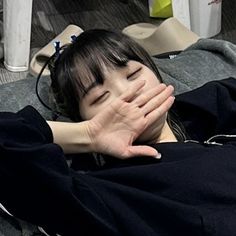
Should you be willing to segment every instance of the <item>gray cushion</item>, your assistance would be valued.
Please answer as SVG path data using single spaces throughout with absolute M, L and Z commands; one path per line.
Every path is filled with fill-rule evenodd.
M 38 99 L 36 95 L 35 89 L 36 85 L 36 78 L 30 75 L 27 75 L 25 79 L 5 84 L 0 85 L 0 111 L 10 111 L 15 112 L 28 105 L 31 105 L 36 108 L 45 119 L 51 119 L 51 116 L 52 112 L 50 111 L 41 104 Z M 48 77 L 42 77 L 39 84 L 39 93 L 45 103 L 49 104 L 49 85 L 50 81 Z

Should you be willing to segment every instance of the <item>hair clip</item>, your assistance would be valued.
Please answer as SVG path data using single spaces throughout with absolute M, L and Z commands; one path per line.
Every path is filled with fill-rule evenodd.
M 57 57 L 60 53 L 60 48 L 61 50 L 60 45 L 60 41 L 55 41 L 54 44 L 55 50 L 55 54 Z
M 76 41 L 77 37 L 76 35 L 72 35 L 71 38 L 71 43 L 74 43 Z

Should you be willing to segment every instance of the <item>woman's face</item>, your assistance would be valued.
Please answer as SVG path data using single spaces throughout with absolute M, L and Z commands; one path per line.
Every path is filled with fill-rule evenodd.
M 95 86 L 91 86 L 88 92 L 80 101 L 80 109 L 81 117 L 85 120 L 91 119 L 93 117 L 100 111 L 106 108 L 112 101 L 118 97 L 123 93 L 131 86 L 134 81 L 141 80 L 145 80 L 146 82 L 143 88 L 140 93 L 147 91 L 160 84 L 160 82 L 154 73 L 146 66 L 136 61 L 129 61 L 125 67 L 121 68 L 106 68 L 104 72 L 105 79 L 103 84 L 96 84 Z M 164 124 L 166 120 L 166 113 L 162 118 L 163 122 L 158 121 L 158 125 L 153 124 L 152 126 L 147 128 L 138 140 L 144 142 L 150 142 L 159 137 L 155 136 L 159 136 Z M 90 86 L 88 83 L 88 87 Z

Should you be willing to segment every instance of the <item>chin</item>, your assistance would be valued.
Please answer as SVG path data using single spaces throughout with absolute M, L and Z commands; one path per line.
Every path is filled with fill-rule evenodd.
M 145 130 L 143 132 L 137 139 L 138 144 L 139 143 L 146 144 L 154 144 L 160 141 L 160 137 L 164 131 L 163 127 L 164 129 L 165 124 L 167 124 L 166 120 L 167 114 L 164 115 Z
M 150 127 L 147 129 L 138 137 L 137 142 L 137 143 L 146 144 L 154 144 L 158 142 L 160 136 L 162 131 L 163 125 L 160 127 Z

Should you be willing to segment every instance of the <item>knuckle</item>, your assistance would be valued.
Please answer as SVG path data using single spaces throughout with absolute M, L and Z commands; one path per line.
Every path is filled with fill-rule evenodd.
M 161 109 L 159 108 L 160 109 L 156 109 L 156 115 L 157 117 L 161 117 L 162 115 L 163 114 Z
M 143 94 L 141 98 L 143 102 L 144 101 L 145 102 L 149 100 L 148 96 L 146 95 L 148 94 Z

